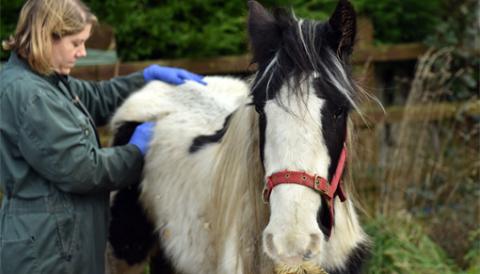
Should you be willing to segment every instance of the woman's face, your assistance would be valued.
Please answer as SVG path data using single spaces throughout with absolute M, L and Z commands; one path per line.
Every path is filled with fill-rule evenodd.
M 86 56 L 85 42 L 89 38 L 91 30 L 91 24 L 87 24 L 82 31 L 76 34 L 65 36 L 58 40 L 54 40 L 52 50 L 52 64 L 56 72 L 65 75 L 69 74 L 75 63 L 78 58 Z

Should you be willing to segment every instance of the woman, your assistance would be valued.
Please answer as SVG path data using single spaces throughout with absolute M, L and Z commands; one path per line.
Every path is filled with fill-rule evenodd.
M 143 157 L 148 149 L 153 123 L 145 123 L 137 127 L 128 145 L 101 149 L 94 124 L 102 125 L 106 123 L 114 110 L 133 91 L 153 79 L 179 84 L 186 80 L 192 80 L 202 83 L 202 77 L 183 70 L 168 67 L 150 66 L 142 72 L 104 82 L 89 82 L 76 79 L 68 76 L 77 59 L 86 56 L 85 43 L 97 19 L 80 0 L 28 0 L 22 9 L 15 34 L 3 43 L 4 48 L 12 51 L 10 59 L 0 74 L 0 163 L 0 189 L 4 194 L 0 215 L 0 273 L 103 273 L 109 211 L 109 191 L 127 186 L 141 175 Z

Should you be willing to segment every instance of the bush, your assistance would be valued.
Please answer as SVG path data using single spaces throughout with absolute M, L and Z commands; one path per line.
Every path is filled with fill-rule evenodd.
M 19 14 L 21 7 L 25 1 L 21 0 L 0 0 L 0 39 L 3 41 L 13 33 L 14 33 Z M 2 49 L 0 52 L 0 60 L 4 60 L 7 59 L 9 54 Z
M 134 60 L 156 58 L 201 57 L 230 54 L 238 54 L 246 51 L 244 19 L 242 15 L 244 8 L 244 1 L 227 1 L 222 9 L 217 8 L 223 1 L 181 1 L 125 1 L 107 0 L 105 1 L 86 1 L 98 14 L 100 19 L 114 26 L 116 30 L 117 46 L 120 55 L 123 60 Z
M 246 23 L 246 0 L 197 0 L 183 1 L 167 0 L 163 1 L 153 0 L 85 0 L 86 4 L 90 6 L 102 21 L 114 26 L 116 33 L 118 52 L 123 61 L 164 58 L 201 57 L 241 54 L 247 52 Z M 376 39 L 382 42 L 401 42 L 422 40 L 432 29 L 438 18 L 438 3 L 445 0 L 431 0 L 427 1 L 407 0 L 386 1 L 366 0 L 352 0 L 360 13 L 372 18 L 376 31 Z M 337 0 L 263 0 L 262 3 L 267 6 L 283 6 L 292 5 L 297 15 L 301 17 L 320 19 L 326 19 L 337 3 Z M 4 39 L 13 32 L 23 0 L 1 0 L 2 14 L 0 21 L 0 39 Z M 0 58 L 5 59 L 7 55 L 3 51 Z
M 469 239 L 471 243 L 471 247 L 469 251 L 467 253 L 464 258 L 467 263 L 468 261 L 469 268 L 467 269 L 467 273 L 469 274 L 480 273 L 480 228 L 477 228 L 477 230 L 471 232 Z
M 421 41 L 434 32 L 435 26 L 439 23 L 441 11 L 442 0 L 425 0 L 421 1 L 415 0 L 396 0 L 384 1 L 356 0 L 355 2 L 360 13 L 364 14 L 371 19 L 374 25 L 375 33 L 375 37 L 378 42 L 387 43 L 414 42 Z
M 421 225 L 414 222 L 406 216 L 397 216 L 394 218 L 386 218 L 378 217 L 367 224 L 366 231 L 372 238 L 373 245 L 372 256 L 368 264 L 366 273 L 374 274 L 401 273 L 417 273 L 421 274 L 438 273 L 458 273 L 459 269 L 454 264 L 451 259 L 446 256 L 445 252 L 428 237 Z

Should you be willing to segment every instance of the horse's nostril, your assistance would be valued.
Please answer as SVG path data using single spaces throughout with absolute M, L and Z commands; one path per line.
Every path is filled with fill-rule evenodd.
M 313 254 L 311 250 L 307 250 L 303 256 L 303 260 L 306 261 L 311 260 L 313 256 Z
M 319 233 L 314 233 L 310 234 L 310 242 L 305 252 L 304 251 L 303 260 L 305 261 L 313 259 L 316 255 L 317 257 L 320 248 L 320 244 L 321 236 Z
M 295 265 L 305 263 L 313 260 L 320 254 L 322 234 L 321 233 L 299 234 L 290 233 L 286 234 L 278 233 L 279 234 L 271 233 L 264 233 L 263 240 L 264 250 L 267 254 L 267 255 L 276 260 L 289 265 Z

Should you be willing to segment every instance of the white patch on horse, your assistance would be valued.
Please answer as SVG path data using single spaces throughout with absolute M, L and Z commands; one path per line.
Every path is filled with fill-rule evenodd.
M 267 175 L 286 169 L 293 170 L 302 170 L 308 172 L 316 173 L 321 176 L 327 176 L 328 167 L 330 162 L 327 149 L 322 135 L 321 114 L 321 108 L 325 102 L 313 94 L 305 95 L 310 97 L 305 102 L 292 97 L 297 96 L 289 94 L 287 85 L 284 85 L 279 92 L 278 97 L 279 100 L 268 100 L 264 108 L 267 119 L 267 125 L 265 135 L 270 137 L 265 142 L 265 167 Z M 304 90 L 307 90 L 308 84 L 306 82 L 300 87 Z
M 278 93 L 281 104 L 276 100 L 268 100 L 264 109 L 267 119 L 267 125 L 265 135 L 270 137 L 265 141 L 265 167 L 267 176 L 283 170 L 301 170 L 313 174 L 317 174 L 323 177 L 327 177 L 330 160 L 323 138 L 321 120 L 321 108 L 325 101 L 312 94 L 302 96 L 309 96 L 305 105 L 300 99 L 291 100 L 293 95 L 289 95 L 286 84 Z M 281 262 L 301 263 L 305 257 L 316 257 L 322 248 L 323 235 L 318 226 L 316 218 L 317 212 L 321 204 L 320 195 L 307 187 L 296 185 L 282 184 L 273 189 L 270 198 L 270 206 L 271 212 L 270 221 L 264 232 L 264 248 L 268 255 Z M 305 92 L 314 92 L 307 89 L 309 85 L 305 82 L 300 88 Z

